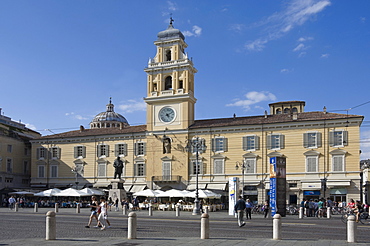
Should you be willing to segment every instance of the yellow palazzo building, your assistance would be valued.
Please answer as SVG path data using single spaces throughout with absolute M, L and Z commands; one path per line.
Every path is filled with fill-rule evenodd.
M 64 187 L 92 187 L 109 188 L 114 174 L 113 161 L 119 156 L 125 165 L 122 176 L 125 181 L 124 188 L 130 194 L 146 188 L 167 190 L 172 188 L 195 190 L 197 175 L 199 188 L 213 190 L 223 194 L 227 198 L 228 179 L 232 177 L 239 177 L 244 196 L 261 203 L 269 197 L 269 161 L 271 157 L 282 156 L 286 158 L 286 197 L 287 203 L 297 203 L 304 197 L 308 198 L 331 197 L 335 200 L 340 201 L 360 197 L 360 127 L 364 116 L 330 113 L 325 111 L 305 112 L 305 101 L 293 101 L 270 103 L 270 111 L 256 116 L 195 120 L 194 115 L 196 99 L 194 95 L 194 88 L 196 69 L 185 51 L 187 47 L 184 35 L 170 23 L 167 29 L 158 33 L 157 39 L 154 43 L 157 49 L 155 57 L 149 60 L 148 65 L 144 70 L 147 75 L 147 91 L 144 100 L 147 105 L 147 121 L 145 125 L 131 126 L 123 116 L 115 112 L 111 100 L 107 105 L 105 110 L 92 119 L 89 130 L 81 126 L 79 130 L 44 136 L 32 141 L 32 186 L 41 188 Z M 206 148 L 197 155 L 191 143 L 194 137 L 202 138 Z

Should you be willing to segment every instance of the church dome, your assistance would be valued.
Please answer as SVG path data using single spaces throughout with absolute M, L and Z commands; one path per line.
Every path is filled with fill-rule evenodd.
M 106 105 L 107 109 L 106 112 L 102 112 L 96 115 L 90 123 L 90 127 L 91 129 L 98 128 L 104 128 L 117 127 L 121 128 L 129 126 L 129 124 L 127 120 L 121 115 L 115 112 L 114 111 L 114 106 L 111 102 L 111 98 L 109 104 Z
M 173 27 L 172 23 L 173 19 L 170 23 L 170 24 L 166 30 L 162 31 L 157 34 L 158 40 L 159 41 L 167 40 L 169 39 L 182 38 L 180 39 L 185 40 L 185 36 L 182 34 L 180 30 Z

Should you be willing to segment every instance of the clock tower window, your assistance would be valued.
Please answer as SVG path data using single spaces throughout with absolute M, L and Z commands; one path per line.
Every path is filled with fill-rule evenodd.
M 179 87 L 177 88 L 182 89 L 183 89 L 183 80 L 180 80 L 179 83 Z
M 170 76 L 166 77 L 165 82 L 165 90 L 171 90 L 172 88 L 172 78 L 173 77 Z

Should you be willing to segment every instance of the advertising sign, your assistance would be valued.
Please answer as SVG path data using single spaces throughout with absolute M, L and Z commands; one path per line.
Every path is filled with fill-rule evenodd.
M 286 158 L 282 157 L 271 157 L 270 160 L 270 200 L 271 216 L 273 216 L 277 213 L 284 217 L 286 216 Z
M 229 215 L 234 215 L 234 207 L 238 198 L 238 178 L 236 177 L 233 177 L 229 178 Z

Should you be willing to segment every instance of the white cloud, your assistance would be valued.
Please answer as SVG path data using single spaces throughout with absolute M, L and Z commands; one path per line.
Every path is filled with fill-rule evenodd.
M 178 9 L 175 3 L 171 1 L 167 1 L 168 7 L 169 10 L 172 11 L 176 11 Z
M 254 41 L 246 44 L 244 47 L 248 50 L 253 51 L 262 51 L 264 49 L 265 45 L 265 44 L 269 41 L 265 40 L 258 39 Z
M 247 27 L 243 24 L 233 24 L 231 25 L 230 26 L 230 30 L 240 33 Z
M 298 39 L 298 42 L 302 43 L 303 42 L 310 41 L 314 39 L 313 37 L 302 37 Z
M 90 119 L 90 118 L 79 115 L 77 115 L 73 112 L 69 112 L 64 114 L 66 115 L 64 116 L 68 116 L 74 118 L 72 119 L 82 120 L 86 120 Z
M 329 54 L 323 54 L 322 53 L 321 58 L 328 58 L 329 56 Z
M 361 142 L 360 147 L 362 152 L 361 155 L 361 160 L 368 159 L 370 159 L 370 130 L 366 131 L 361 131 Z
M 293 71 L 293 69 L 291 69 L 283 68 L 285 69 L 281 69 L 280 72 L 281 73 L 289 73 Z
M 305 49 L 305 45 L 302 43 L 301 43 L 293 49 L 294 52 L 301 51 L 299 50 L 304 50 Z
M 146 103 L 141 100 L 128 100 L 126 103 L 118 105 L 119 110 L 120 110 L 124 113 L 131 113 L 139 111 L 146 111 Z
M 276 96 L 273 94 L 269 92 L 265 91 L 258 92 L 256 91 L 252 91 L 245 94 L 245 98 L 247 99 L 235 99 L 235 102 L 230 104 L 225 105 L 228 106 L 235 106 L 244 108 L 246 110 L 250 110 L 251 106 L 263 101 L 274 101 L 276 100 Z
M 192 33 L 191 31 L 187 31 L 181 32 L 185 35 L 183 36 L 189 37 L 193 36 L 196 37 L 200 36 L 202 32 L 202 28 L 198 26 L 194 25 L 192 29 Z
M 264 40 L 264 45 L 270 41 L 278 39 L 285 35 L 296 27 L 304 24 L 311 18 L 320 12 L 324 10 L 327 6 L 331 5 L 330 0 L 291 0 L 282 11 L 276 13 L 270 16 L 260 23 L 258 23 L 254 26 L 263 27 L 266 34 L 254 41 L 249 42 L 245 47 L 246 49 L 251 50 L 261 51 L 264 46 L 257 46 L 249 45 L 255 43 L 259 40 Z M 257 49 L 249 49 L 254 47 L 260 47 Z

